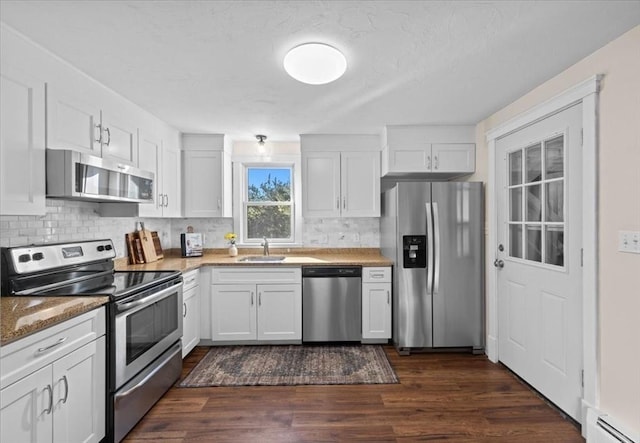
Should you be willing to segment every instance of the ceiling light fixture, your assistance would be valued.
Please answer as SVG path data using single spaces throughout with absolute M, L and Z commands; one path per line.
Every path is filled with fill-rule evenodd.
M 265 145 L 265 141 L 267 137 L 268 136 L 259 134 L 255 136 L 258 141 L 257 143 L 258 145 L 258 151 L 261 155 L 266 153 Z
M 284 67 L 287 73 L 295 79 L 301 82 L 313 85 L 319 85 L 329 83 L 339 78 L 345 73 L 347 66 L 347 62 L 345 56 L 337 49 L 331 46 L 320 43 L 307 43 L 295 47 L 288 52 L 284 59 Z

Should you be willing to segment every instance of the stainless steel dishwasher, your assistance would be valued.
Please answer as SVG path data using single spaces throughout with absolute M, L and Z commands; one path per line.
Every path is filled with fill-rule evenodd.
M 347 267 L 302 267 L 303 293 L 303 342 L 344 342 L 361 340 L 361 267 L 355 266 Z

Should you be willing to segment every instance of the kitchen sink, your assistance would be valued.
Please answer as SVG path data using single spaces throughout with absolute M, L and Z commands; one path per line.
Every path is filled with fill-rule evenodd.
M 242 258 L 237 261 L 242 262 L 263 263 L 267 263 L 280 262 L 284 260 L 286 256 L 247 256 Z

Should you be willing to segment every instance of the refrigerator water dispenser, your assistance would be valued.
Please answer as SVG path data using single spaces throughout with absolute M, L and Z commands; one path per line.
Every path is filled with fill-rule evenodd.
M 426 268 L 427 264 L 426 243 L 426 236 L 422 235 L 405 235 L 403 238 L 403 268 Z

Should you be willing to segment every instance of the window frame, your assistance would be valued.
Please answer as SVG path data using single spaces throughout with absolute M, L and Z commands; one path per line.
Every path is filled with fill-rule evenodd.
M 270 244 L 282 247 L 301 245 L 302 229 L 301 204 L 301 161 L 300 156 L 286 155 L 274 155 L 269 160 L 259 157 L 247 157 L 234 159 L 233 166 L 234 177 L 233 182 L 234 203 L 233 208 L 233 219 L 234 231 L 237 235 L 237 244 L 242 247 L 253 247 L 262 245 L 262 239 L 247 239 L 247 206 L 277 206 L 283 203 L 272 202 L 264 203 L 248 201 L 248 168 L 291 168 L 291 200 L 289 204 L 291 208 L 291 237 L 284 239 L 268 238 Z

